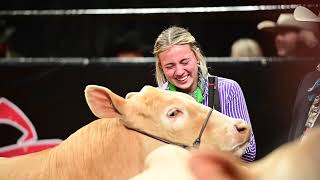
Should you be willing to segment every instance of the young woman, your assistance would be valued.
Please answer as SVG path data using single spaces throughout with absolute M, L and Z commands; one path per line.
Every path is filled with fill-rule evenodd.
M 178 91 L 186 93 L 190 95 L 198 101 L 198 102 L 208 106 L 208 99 L 214 97 L 208 97 L 209 87 L 208 78 L 210 75 L 208 72 L 205 59 L 200 50 L 195 39 L 189 31 L 184 28 L 173 26 L 161 32 L 154 45 L 154 50 L 153 52 L 156 58 L 156 79 L 159 86 L 161 88 L 173 91 Z M 244 96 L 242 91 L 238 83 L 230 79 L 218 77 L 218 87 L 221 113 L 231 117 L 243 119 L 248 123 L 251 124 Z M 256 146 L 253 132 L 250 139 L 250 144 L 242 158 L 248 161 L 253 161 L 256 154 Z

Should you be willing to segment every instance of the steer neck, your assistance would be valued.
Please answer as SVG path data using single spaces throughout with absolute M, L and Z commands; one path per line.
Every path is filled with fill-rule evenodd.
M 142 146 L 144 150 L 146 155 L 148 155 L 150 152 L 159 147 L 166 144 L 167 143 L 162 142 L 158 140 L 147 136 L 137 132 L 133 131 L 132 132 L 136 133 L 136 134 L 140 140 Z

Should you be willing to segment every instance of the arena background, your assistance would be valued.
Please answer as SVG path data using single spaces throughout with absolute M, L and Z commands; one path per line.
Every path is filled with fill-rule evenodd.
M 222 2 L 192 1 L 163 1 L 159 2 L 137 1 L 68 1 L 24 1 L 12 0 L 2 4 L 0 12 L 0 19 L 4 27 L 10 27 L 14 29 L 14 33 L 6 41 L 7 45 L 18 53 L 16 58 L 0 58 L 0 97 L 5 97 L 21 109 L 28 117 L 34 125 L 39 139 L 67 138 L 71 133 L 95 119 L 86 104 L 83 93 L 85 86 L 89 84 L 94 84 L 106 86 L 122 96 L 131 91 L 139 91 L 145 84 L 156 85 L 154 78 L 154 59 L 150 57 L 145 58 L 140 62 L 131 61 L 119 62 L 113 58 L 116 38 L 130 31 L 136 31 L 144 35 L 141 41 L 146 47 L 146 55 L 151 56 L 152 45 L 157 35 L 165 28 L 171 25 L 180 25 L 189 29 L 196 37 L 208 59 L 208 64 L 211 73 L 236 80 L 242 88 L 246 98 L 251 120 L 257 143 L 257 159 L 262 157 L 286 141 L 291 117 L 292 106 L 297 86 L 305 73 L 314 69 L 315 64 L 319 62 L 319 58 L 292 59 L 283 59 L 275 57 L 271 34 L 260 33 L 256 28 L 257 23 L 266 19 L 275 20 L 281 12 L 292 12 L 294 8 L 300 1 L 226 1 Z M 72 13 L 66 10 L 75 9 L 95 10 L 100 9 L 160 8 L 164 10 L 168 7 L 172 8 L 191 7 L 219 7 L 208 12 L 184 13 L 157 13 L 129 14 L 96 13 L 81 14 L 81 12 Z M 259 59 L 247 59 L 240 61 L 229 57 L 231 43 L 239 37 L 250 37 L 258 40 L 262 46 L 266 57 Z M 15 144 L 17 139 L 21 136 L 21 132 L 13 127 L 0 123 L 0 147 Z M 313 8 L 319 8 L 318 1 L 303 1 L 304 5 Z M 256 10 L 243 10 L 250 5 L 254 6 Z M 50 11 L 46 15 L 43 10 L 64 10 L 62 11 Z M 25 14 L 27 10 L 36 10 L 29 14 Z M 241 11 L 235 10 L 239 6 Z

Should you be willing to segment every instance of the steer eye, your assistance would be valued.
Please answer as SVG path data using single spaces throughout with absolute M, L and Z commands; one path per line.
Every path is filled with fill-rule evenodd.
M 183 113 L 179 110 L 177 109 L 172 109 L 168 111 L 167 115 L 169 118 L 173 118 L 178 116 Z

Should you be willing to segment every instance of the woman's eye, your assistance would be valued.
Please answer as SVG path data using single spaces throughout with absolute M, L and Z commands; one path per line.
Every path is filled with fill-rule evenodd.
M 166 69 L 172 69 L 174 67 L 172 66 L 167 66 Z
M 174 66 L 175 65 L 169 64 L 164 67 L 167 69 L 172 69 Z
M 189 60 L 185 60 L 180 63 L 185 65 L 188 64 Z

